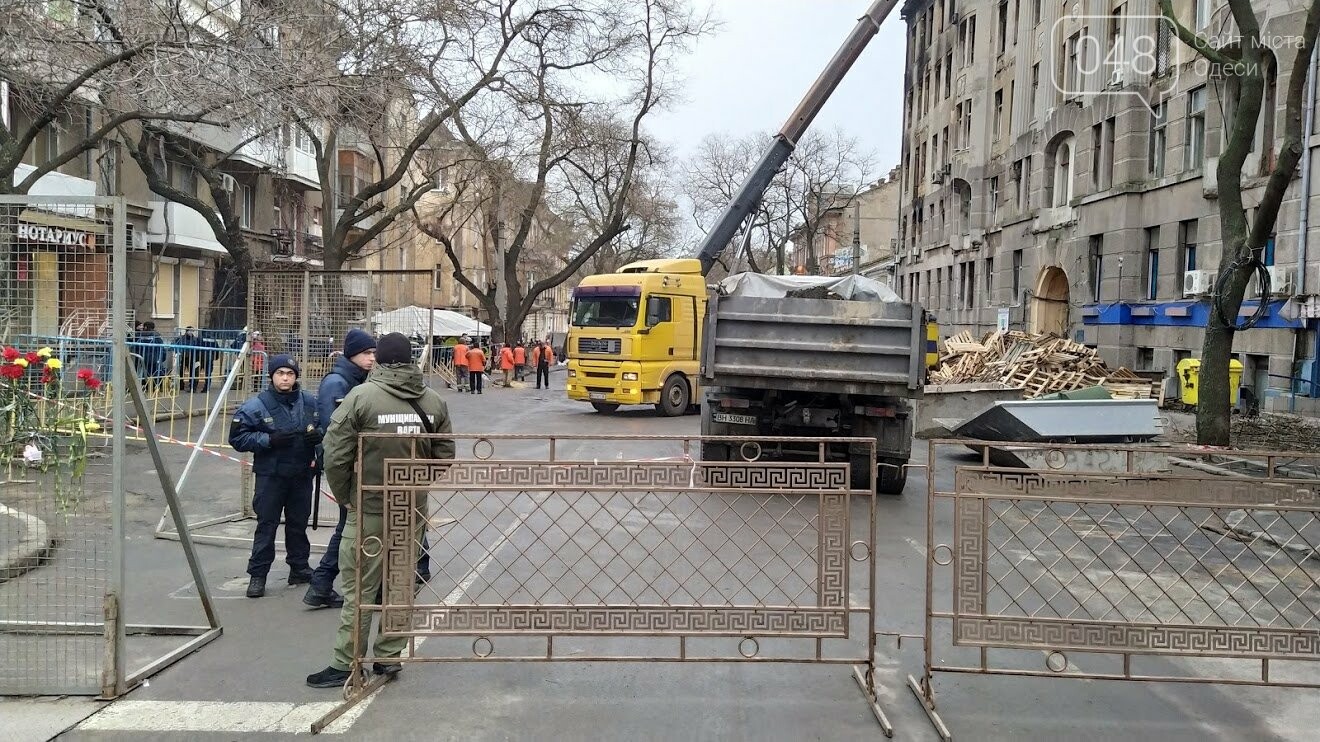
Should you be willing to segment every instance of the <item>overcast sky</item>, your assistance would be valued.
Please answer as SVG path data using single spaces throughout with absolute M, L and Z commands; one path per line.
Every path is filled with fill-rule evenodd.
M 673 146 L 678 157 L 686 157 L 707 133 L 721 132 L 733 135 L 777 130 L 865 10 L 869 0 L 694 0 L 698 7 L 711 7 L 723 25 L 719 32 L 699 42 L 693 53 L 683 62 L 684 100 L 656 117 L 650 125 L 654 135 Z M 904 25 L 896 8 L 812 126 L 816 128 L 841 127 L 876 153 L 877 175 L 882 175 L 898 164 L 901 145 Z

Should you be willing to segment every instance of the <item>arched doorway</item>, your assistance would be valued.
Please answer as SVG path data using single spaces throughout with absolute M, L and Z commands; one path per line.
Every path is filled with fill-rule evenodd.
M 1041 272 L 1036 285 L 1031 324 L 1031 332 L 1036 333 L 1052 333 L 1067 337 L 1069 328 L 1069 285 L 1066 273 L 1059 266 L 1046 266 Z

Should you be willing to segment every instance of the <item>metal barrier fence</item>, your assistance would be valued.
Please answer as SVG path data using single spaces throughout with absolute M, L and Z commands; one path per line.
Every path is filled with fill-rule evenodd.
M 383 533 L 356 535 L 358 559 L 382 559 L 383 589 L 380 601 L 359 582 L 355 596 L 359 618 L 380 615 L 382 636 L 408 639 L 404 662 L 501 661 L 640 661 L 834 663 L 854 666 L 854 676 L 887 735 L 893 731 L 877 702 L 874 681 L 875 492 L 850 482 L 849 462 L 828 459 L 829 445 L 874 446 L 872 439 L 781 438 L 747 439 L 664 436 L 458 436 L 457 460 L 387 459 L 383 485 L 359 487 L 358 513 L 364 496 L 384 498 Z M 737 461 L 701 461 L 698 452 L 706 439 L 730 443 L 742 454 Z M 819 444 L 818 455 L 808 461 L 782 459 L 779 445 L 787 442 Z M 415 590 L 415 564 L 423 552 L 429 557 L 433 578 Z M 376 686 L 355 671 L 349 705 Z M 354 646 L 357 670 L 377 660 L 368 647 Z M 587 448 L 618 449 L 612 461 L 592 457 Z M 637 642 L 619 651 L 621 637 Z
M 1315 454 L 1259 453 L 1156 446 L 1085 446 L 934 441 L 930 444 L 927 528 L 927 597 L 924 674 L 908 682 L 943 738 L 951 737 L 935 708 L 933 673 L 952 673 L 1319 688 L 1316 662 L 1320 656 L 1320 497 L 1320 457 Z
M 430 356 L 437 330 L 431 310 L 438 307 L 440 293 L 435 287 L 435 273 L 430 270 L 357 270 L 323 271 L 290 269 L 252 271 L 249 280 L 248 303 L 249 329 L 261 332 L 267 354 L 287 353 L 299 360 L 304 378 L 320 380 L 333 366 L 332 355 L 341 350 L 344 337 L 349 329 L 363 329 L 374 334 L 400 332 L 413 338 L 419 361 L 427 359 L 424 369 L 431 370 Z
M 132 410 L 146 418 L 128 359 L 126 205 L 121 198 L 0 196 L 0 373 L 0 609 L 0 694 L 121 694 L 152 673 L 219 635 L 219 630 L 189 544 L 186 552 L 208 616 L 208 626 L 166 626 L 129 622 L 125 503 L 126 424 Z M 195 636 L 164 656 L 130 672 L 128 664 L 130 635 Z M 68 344 L 39 342 L 52 337 L 70 337 Z M 155 463 L 164 483 L 164 466 L 157 456 Z

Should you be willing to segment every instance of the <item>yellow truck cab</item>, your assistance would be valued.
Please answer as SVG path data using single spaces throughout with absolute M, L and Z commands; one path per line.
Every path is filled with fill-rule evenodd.
M 568 340 L 567 394 L 570 399 L 588 402 L 599 412 L 610 413 L 622 405 L 654 404 L 660 413 L 671 416 L 686 414 L 699 400 L 698 380 L 702 330 L 708 297 L 699 259 L 663 259 L 632 262 L 615 273 L 587 276 L 574 291 Z

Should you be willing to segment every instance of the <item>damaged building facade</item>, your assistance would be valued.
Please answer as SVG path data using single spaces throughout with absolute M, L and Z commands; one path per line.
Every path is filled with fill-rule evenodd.
M 1154 0 L 1107 0 L 1065 5 L 1037 0 L 912 0 L 904 5 L 908 47 L 896 284 L 906 298 L 919 301 L 938 317 L 943 335 L 967 330 L 976 335 L 1001 327 L 1056 333 L 1098 349 L 1111 364 L 1172 373 L 1179 359 L 1199 356 L 1220 254 L 1216 167 L 1224 142 L 1224 122 L 1233 116 L 1234 85 L 1177 40 Z M 1252 388 L 1268 409 L 1320 409 L 1315 403 L 1318 301 L 1320 267 L 1305 258 L 1307 240 L 1298 227 L 1305 218 L 1300 175 L 1292 183 L 1263 260 L 1271 276 L 1271 294 L 1263 296 L 1254 280 L 1242 311 L 1251 315 L 1263 301 L 1268 309 L 1255 329 L 1237 334 L 1234 351 L 1245 366 L 1243 385 Z M 1303 22 L 1303 11 L 1277 0 L 1254 3 L 1272 52 L 1262 73 L 1267 81 L 1263 111 L 1242 183 L 1248 207 L 1258 200 L 1282 136 L 1284 95 L 1300 41 L 1289 34 Z M 1234 34 L 1229 8 L 1216 0 L 1174 0 L 1175 12 L 1185 25 L 1212 39 L 1230 40 Z

